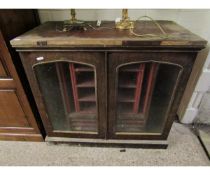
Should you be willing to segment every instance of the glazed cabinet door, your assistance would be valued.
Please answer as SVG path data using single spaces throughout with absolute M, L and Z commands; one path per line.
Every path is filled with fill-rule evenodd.
M 187 54 L 179 53 L 153 53 L 147 52 L 143 53 L 139 52 L 135 53 L 108 53 L 108 76 L 109 92 L 108 99 L 109 109 L 108 113 L 109 123 L 109 138 L 120 139 L 162 139 L 167 137 L 167 133 L 173 121 L 174 116 L 176 115 L 177 105 L 183 92 L 183 88 L 180 87 L 181 83 L 185 87 L 187 81 L 187 77 L 191 70 L 189 66 L 192 64 L 194 57 L 188 58 Z M 176 89 L 180 89 L 177 92 Z
M 22 61 L 26 71 L 40 113 L 48 136 L 76 137 L 99 138 L 104 138 L 106 130 L 106 99 L 105 94 L 106 91 L 104 78 L 105 72 L 105 58 L 104 53 L 74 52 L 52 52 L 25 52 L 21 53 Z

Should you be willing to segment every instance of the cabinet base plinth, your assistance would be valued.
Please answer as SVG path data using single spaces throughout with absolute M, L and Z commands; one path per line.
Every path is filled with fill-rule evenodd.
M 166 149 L 168 146 L 168 141 L 166 140 L 116 140 L 108 139 L 110 140 L 100 139 L 92 139 L 74 138 L 56 137 L 51 137 L 47 136 L 45 139 L 45 141 L 54 143 L 55 144 L 63 144 L 63 143 L 72 145 L 85 146 L 105 147 L 110 147 L 129 148 L 144 148 L 161 149 Z

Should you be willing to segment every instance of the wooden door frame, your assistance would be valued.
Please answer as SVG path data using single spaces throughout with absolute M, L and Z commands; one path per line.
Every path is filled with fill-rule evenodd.
M 152 50 L 152 53 L 148 51 L 144 52 L 133 52 L 128 53 L 116 52 L 115 53 L 111 52 L 108 55 L 108 84 L 110 91 L 108 98 L 108 138 L 113 139 L 139 139 L 166 140 L 167 138 L 178 108 L 181 98 L 187 83 L 187 81 L 191 72 L 192 66 L 195 60 L 197 54 L 194 52 L 174 52 L 165 51 L 167 52 L 160 51 L 162 52 Z M 167 109 L 168 113 L 162 133 L 157 134 L 155 133 L 148 134 L 144 133 L 137 135 L 127 134 L 123 134 L 115 135 L 115 128 L 114 124 L 116 121 L 116 92 L 115 94 L 117 74 L 116 70 L 117 66 L 125 63 L 140 62 L 147 62 L 145 61 L 154 62 L 162 62 L 176 65 L 182 68 L 182 72 L 179 78 L 176 83 L 170 102 L 170 107 Z
M 106 88 L 106 81 L 102 81 L 101 78 L 103 78 L 105 74 L 105 53 L 93 52 L 73 52 L 63 51 L 65 52 L 59 51 L 54 52 L 48 51 L 43 51 L 39 51 L 33 52 L 27 51 L 29 52 L 20 52 L 21 59 L 33 93 L 36 103 L 42 119 L 46 132 L 49 137 L 63 137 L 86 138 L 105 138 L 107 127 L 106 122 L 107 124 L 106 117 L 106 109 L 104 104 L 106 104 L 106 92 L 105 94 Z M 98 112 L 98 127 L 99 129 L 97 134 L 90 133 L 65 131 L 54 131 L 51 123 L 48 118 L 46 108 L 39 88 L 37 79 L 33 70 L 33 66 L 38 63 L 39 64 L 53 61 L 61 61 L 78 63 L 82 63 L 91 65 L 95 67 L 96 77 L 96 81 L 97 87 L 96 85 L 97 98 L 98 106 L 97 104 Z M 38 61 L 35 59 L 39 57 L 43 57 L 45 59 Z

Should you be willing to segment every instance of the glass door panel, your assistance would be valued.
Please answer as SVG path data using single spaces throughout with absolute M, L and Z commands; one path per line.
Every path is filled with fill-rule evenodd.
M 161 64 L 157 62 L 146 62 L 142 63 L 138 63 L 130 64 L 123 65 L 117 68 L 116 105 L 117 107 L 116 111 L 115 128 L 115 133 L 120 134 L 124 134 L 128 133 L 132 134 L 151 133 L 162 133 L 166 119 L 167 113 L 173 93 L 178 77 L 180 71 L 180 67 L 175 65 L 169 64 Z
M 97 100 L 96 93 L 96 85 L 95 68 L 89 65 L 82 64 L 63 61 L 64 62 L 54 62 L 37 64 L 34 68 L 35 73 L 38 81 L 40 90 L 42 94 L 49 118 L 54 130 L 78 132 L 82 131 L 93 132 L 98 132 Z

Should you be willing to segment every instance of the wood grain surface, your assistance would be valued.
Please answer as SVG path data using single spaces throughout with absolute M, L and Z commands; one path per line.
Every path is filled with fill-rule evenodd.
M 174 22 L 170 21 L 157 21 L 168 35 L 168 38 L 154 37 L 138 37 L 131 34 L 129 30 L 121 30 L 115 29 L 115 23 L 107 21 L 103 22 L 100 29 L 95 26 L 96 22 L 87 22 L 92 26 L 97 29 L 93 29 L 92 27 L 87 27 L 87 31 L 75 30 L 64 32 L 62 31 L 63 27 L 63 22 L 47 22 L 24 34 L 12 40 L 11 43 L 13 47 L 66 47 L 75 46 L 82 47 L 86 46 L 90 47 L 95 46 L 95 47 L 118 46 L 124 46 L 128 47 L 139 46 L 169 46 L 192 47 L 196 47 L 200 48 L 205 46 L 207 42 L 200 37 L 192 33 Z M 135 24 L 134 32 L 141 34 L 149 34 L 147 33 L 158 35 L 162 34 L 159 28 L 151 21 L 140 21 Z

